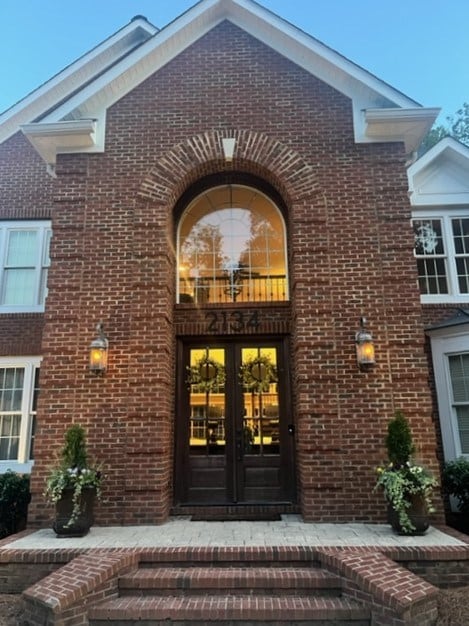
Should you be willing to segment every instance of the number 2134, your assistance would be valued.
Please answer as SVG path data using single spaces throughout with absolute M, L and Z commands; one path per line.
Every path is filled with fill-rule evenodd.
M 252 312 L 234 311 L 228 312 L 224 311 L 218 312 L 211 311 L 206 314 L 206 319 L 208 323 L 207 330 L 209 332 L 217 333 L 236 332 L 245 332 L 248 330 L 257 330 L 260 326 L 258 311 Z

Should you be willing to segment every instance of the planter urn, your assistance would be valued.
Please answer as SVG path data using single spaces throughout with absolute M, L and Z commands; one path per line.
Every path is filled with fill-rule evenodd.
M 96 498 L 96 488 L 89 487 L 83 489 L 80 498 L 80 510 L 78 516 L 70 524 L 73 508 L 73 489 L 65 489 L 61 500 L 56 503 L 56 508 L 55 519 L 53 525 L 53 529 L 58 537 L 81 537 L 87 534 L 94 521 L 94 505 Z

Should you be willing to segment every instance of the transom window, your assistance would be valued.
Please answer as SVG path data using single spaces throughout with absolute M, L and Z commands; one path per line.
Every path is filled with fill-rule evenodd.
M 271 200 L 255 189 L 239 185 L 223 185 L 206 191 L 193 200 L 180 219 L 178 235 L 178 286 L 179 302 L 202 304 L 207 303 L 281 301 L 288 299 L 285 233 L 284 221 L 280 212 Z
M 42 221 L 27 222 L 0 222 L 0 252 L 1 256 L 0 281 L 0 312 L 43 311 L 47 290 L 47 276 L 50 263 L 49 252 L 51 233 L 50 222 Z
M 414 252 L 417 262 L 419 286 L 423 301 L 444 301 L 467 300 L 469 292 L 469 210 L 459 214 L 425 215 L 414 214 L 413 225 L 415 244 Z
M 25 358 L 0 359 L 0 470 L 13 469 L 19 471 L 25 471 L 30 467 L 33 457 L 33 447 L 35 424 L 36 406 L 39 387 L 39 357 Z

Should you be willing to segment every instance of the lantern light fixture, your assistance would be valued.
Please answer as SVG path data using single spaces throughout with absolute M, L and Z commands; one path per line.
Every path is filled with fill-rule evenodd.
M 89 368 L 92 373 L 96 375 L 102 375 L 105 373 L 107 366 L 108 350 L 109 342 L 104 332 L 103 323 L 99 322 L 96 327 L 97 337 L 90 343 L 89 354 Z
M 365 317 L 360 317 L 360 328 L 356 333 L 355 338 L 357 363 L 360 370 L 365 371 L 372 369 L 375 365 L 375 349 L 371 332 L 366 327 L 367 321 Z

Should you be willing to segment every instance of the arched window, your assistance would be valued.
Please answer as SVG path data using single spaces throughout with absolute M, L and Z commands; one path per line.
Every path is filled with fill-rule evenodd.
M 252 187 L 228 184 L 212 188 L 199 195 L 192 201 L 184 212 L 179 223 L 178 236 L 178 286 L 179 302 L 210 303 L 249 302 L 264 302 L 283 301 L 288 299 L 285 224 L 278 207 L 265 195 Z

